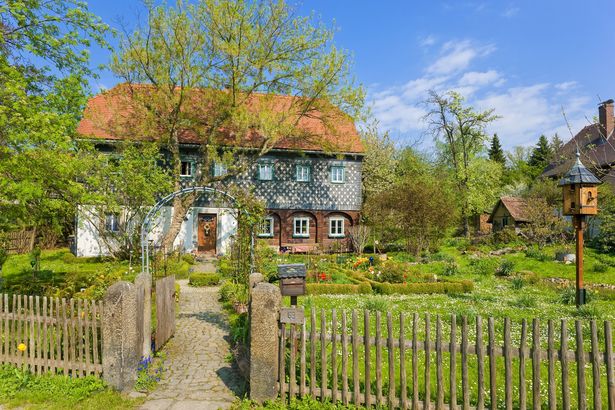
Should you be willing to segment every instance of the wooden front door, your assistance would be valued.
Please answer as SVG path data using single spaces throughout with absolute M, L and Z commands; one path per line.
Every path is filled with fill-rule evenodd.
M 217 226 L 217 218 L 216 214 L 198 214 L 198 251 L 200 252 L 216 254 Z

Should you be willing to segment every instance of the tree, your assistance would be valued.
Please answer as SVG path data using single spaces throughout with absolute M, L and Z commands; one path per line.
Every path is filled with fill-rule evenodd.
M 26 225 L 60 232 L 72 222 L 74 206 L 84 192 L 83 187 L 78 181 L 87 168 L 87 152 L 81 149 L 75 138 L 75 129 L 87 97 L 87 79 L 94 74 L 88 64 L 88 48 L 92 42 L 105 46 L 104 36 L 108 28 L 100 19 L 89 12 L 86 4 L 80 1 L 49 0 L 44 2 L 34 1 L 9 1 L 0 3 L 0 105 L 0 231 Z
M 471 215 L 481 214 L 486 211 L 490 211 L 493 207 L 501 193 L 502 167 L 499 163 L 483 158 L 477 158 L 470 162 L 467 170 L 468 176 L 467 209 Z
M 549 160 L 553 161 L 557 161 L 561 158 L 558 157 L 561 155 L 560 151 L 564 144 L 562 140 L 559 137 L 557 133 L 555 133 L 552 138 L 550 142 L 550 150 L 552 154 L 552 158 Z
M 394 144 L 391 140 L 388 133 L 379 131 L 377 121 L 369 124 L 362 130 L 361 135 L 362 142 L 365 149 L 365 155 L 362 164 L 362 179 L 364 200 L 385 190 L 394 182 L 396 175 L 397 155 L 397 151 Z
M 504 152 L 501 146 L 497 133 L 492 136 L 490 148 L 488 153 L 489 159 L 496 162 L 501 164 L 503 167 L 506 163 Z
M 593 245 L 601 252 L 610 253 L 615 253 L 615 196 L 609 184 L 604 184 L 599 187 L 599 213 L 597 217 L 599 220 L 599 231 L 593 241 Z
M 200 142 L 201 152 L 195 184 L 209 185 L 244 170 L 250 160 L 266 153 L 282 138 L 318 140 L 320 136 L 298 126 L 303 117 L 317 118 L 328 132 L 336 132 L 335 121 L 345 114 L 355 118 L 360 114 L 363 98 L 363 90 L 355 86 L 349 74 L 350 62 L 348 54 L 332 46 L 333 31 L 309 18 L 300 17 L 283 1 L 201 0 L 190 4 L 178 1 L 174 7 L 148 5 L 148 23 L 131 33 L 125 33 L 111 64 L 112 71 L 127 83 L 130 110 L 135 114 L 117 128 L 131 131 L 133 136 L 157 140 L 169 154 L 169 161 L 175 178 L 175 190 L 180 187 L 180 168 L 179 145 L 181 133 L 190 133 Z M 163 244 L 170 248 L 194 197 L 188 196 L 174 199 L 172 220 Z M 216 161 L 225 164 L 228 172 L 225 176 L 212 177 L 209 171 Z M 246 136 L 256 136 L 248 154 L 242 143 Z M 281 110 L 278 95 L 292 96 Z
M 534 167 L 541 172 L 549 163 L 552 157 L 553 153 L 551 147 L 547 138 L 543 135 L 541 135 L 537 144 L 535 148 L 533 149 L 528 164 L 533 167 Z
M 470 203 L 470 165 L 484 149 L 484 145 L 486 138 L 484 131 L 486 126 L 497 118 L 492 109 L 481 112 L 477 112 L 471 107 L 464 106 L 464 99 L 460 94 L 451 91 L 445 94 L 439 94 L 432 90 L 426 103 L 430 108 L 425 118 L 438 146 L 441 161 L 449 166 L 452 172 L 455 183 L 456 192 L 460 201 L 463 232 L 465 236 L 470 236 L 469 219 L 472 214 Z

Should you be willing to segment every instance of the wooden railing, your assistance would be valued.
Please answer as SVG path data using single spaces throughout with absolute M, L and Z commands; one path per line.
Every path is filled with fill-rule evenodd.
M 0 295 L 0 364 L 8 363 L 23 367 L 39 374 L 50 371 L 78 377 L 94 374 L 98 375 L 102 372 L 101 347 L 102 334 L 101 330 L 102 302 L 79 299 L 65 299 L 18 295 L 5 295 Z
M 390 312 L 386 313 L 364 311 L 360 320 L 357 311 L 320 311 L 320 319 L 313 309 L 303 325 L 280 323 L 278 388 L 280 396 L 285 399 L 305 395 L 347 404 L 419 409 L 472 408 L 539 409 L 543 407 L 550 409 L 615 409 L 615 385 L 611 322 L 604 322 L 600 327 L 596 321 L 547 321 L 543 323 L 539 320 L 514 322 L 509 319 L 470 319 L 453 315 L 445 318 L 414 314 L 408 319 L 403 313 L 394 318 Z

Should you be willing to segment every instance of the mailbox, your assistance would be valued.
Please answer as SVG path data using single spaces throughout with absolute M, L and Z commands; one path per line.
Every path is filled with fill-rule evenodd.
M 305 264 L 287 264 L 283 265 L 278 265 L 278 276 L 280 280 L 280 287 L 282 296 L 289 296 L 293 297 L 305 295 L 306 291 L 306 269 Z

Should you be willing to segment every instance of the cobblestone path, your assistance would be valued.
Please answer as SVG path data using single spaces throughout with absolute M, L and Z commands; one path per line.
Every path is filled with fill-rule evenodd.
M 244 383 L 237 371 L 227 360 L 229 353 L 229 330 L 227 320 L 218 300 L 218 288 L 205 287 L 199 288 L 189 287 L 186 280 L 178 280 L 181 287 L 179 312 L 176 323 L 176 333 L 163 349 L 168 355 L 165 365 L 164 375 L 155 391 L 149 394 L 142 408 L 146 410 L 213 409 L 228 408 L 235 399 L 243 394 Z

